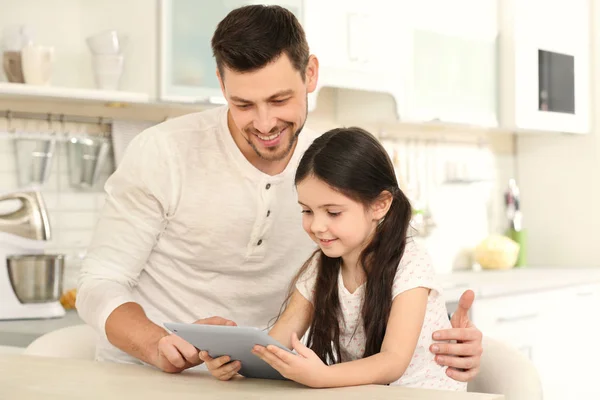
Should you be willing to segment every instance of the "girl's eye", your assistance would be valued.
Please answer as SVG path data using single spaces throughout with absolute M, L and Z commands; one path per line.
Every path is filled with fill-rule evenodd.
M 333 217 L 336 217 L 340 215 L 342 213 L 340 212 L 328 212 L 329 215 Z
M 306 214 L 310 214 L 311 212 L 311 210 L 302 210 L 301 213 Z

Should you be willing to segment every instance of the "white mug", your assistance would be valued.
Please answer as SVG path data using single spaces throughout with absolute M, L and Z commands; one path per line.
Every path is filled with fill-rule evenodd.
M 21 51 L 22 67 L 25 83 L 35 85 L 49 85 L 52 74 L 52 67 L 54 60 L 54 47 L 35 45 L 32 43 L 28 43 Z

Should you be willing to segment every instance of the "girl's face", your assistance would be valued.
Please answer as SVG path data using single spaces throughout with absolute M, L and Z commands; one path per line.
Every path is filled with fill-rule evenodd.
M 379 220 L 383 216 L 376 208 L 368 207 L 345 196 L 317 178 L 309 176 L 297 185 L 298 201 L 302 208 L 303 218 L 303 228 L 327 256 L 333 258 L 342 257 L 345 264 L 352 263 L 356 264 L 361 251 L 369 242 Z

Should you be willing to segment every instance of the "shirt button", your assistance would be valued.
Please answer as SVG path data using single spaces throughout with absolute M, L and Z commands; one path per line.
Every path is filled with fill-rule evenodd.
M 267 215 L 268 218 L 270 215 L 270 210 L 268 210 Z
M 260 246 L 262 243 L 262 239 L 261 239 L 257 242 L 257 246 Z
M 271 186 L 271 185 L 269 182 L 266 186 L 266 190 L 269 190 Z

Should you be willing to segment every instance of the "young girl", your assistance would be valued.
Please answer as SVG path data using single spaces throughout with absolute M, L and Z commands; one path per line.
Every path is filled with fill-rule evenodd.
M 311 387 L 332 387 L 368 384 L 389 384 L 436 389 L 465 390 L 466 384 L 447 377 L 444 367 L 438 365 L 428 350 L 435 330 L 451 327 L 428 254 L 407 237 L 411 212 L 409 200 L 399 188 L 391 161 L 381 144 L 369 133 L 359 128 L 331 130 L 315 140 L 302 157 L 294 179 L 303 216 L 303 228 L 320 247 L 305 264 L 292 284 L 284 310 L 269 333 L 284 345 L 295 350 L 297 354 L 290 354 L 274 346 L 255 346 L 252 352 L 278 370 L 283 376 Z M 215 377 L 226 380 L 234 376 L 241 367 L 238 361 L 230 362 L 227 356 L 212 360 L 204 351 L 200 354 Z M 308 331 L 307 347 L 298 340 Z

